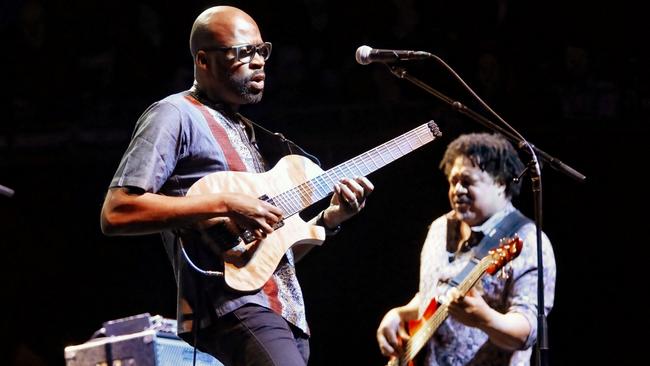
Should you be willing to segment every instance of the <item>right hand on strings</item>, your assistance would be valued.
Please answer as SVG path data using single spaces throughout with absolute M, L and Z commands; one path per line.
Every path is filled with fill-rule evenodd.
M 240 230 L 248 230 L 258 239 L 264 238 L 275 230 L 272 228 L 282 219 L 283 213 L 281 209 L 269 203 L 249 195 L 237 193 L 226 193 L 225 201 L 227 206 L 227 215 Z

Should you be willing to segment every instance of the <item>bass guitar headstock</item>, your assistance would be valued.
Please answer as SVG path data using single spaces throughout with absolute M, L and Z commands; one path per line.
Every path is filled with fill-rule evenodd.
M 491 257 L 491 263 L 486 272 L 492 275 L 502 268 L 506 264 L 518 256 L 522 250 L 523 244 L 522 239 L 515 235 L 515 236 L 511 238 L 507 237 L 500 240 L 499 246 L 489 251 L 487 256 Z

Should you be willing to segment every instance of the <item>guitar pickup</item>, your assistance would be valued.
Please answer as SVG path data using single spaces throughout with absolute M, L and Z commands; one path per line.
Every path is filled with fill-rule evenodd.
M 241 234 L 241 237 L 244 241 L 247 244 L 253 242 L 255 239 L 256 241 L 255 237 L 251 231 L 247 229 L 248 230 L 244 230 Z M 275 205 L 272 199 L 270 198 L 265 194 L 265 195 L 259 197 L 259 199 L 267 202 L 273 205 Z M 274 225 L 273 224 L 273 229 L 276 230 L 284 226 L 284 220 L 280 220 L 279 222 Z

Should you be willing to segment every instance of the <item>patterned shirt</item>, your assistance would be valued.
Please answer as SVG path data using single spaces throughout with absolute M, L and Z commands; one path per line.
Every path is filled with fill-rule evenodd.
M 488 335 L 479 329 L 466 326 L 450 317 L 445 320 L 431 338 L 427 346 L 425 365 L 429 366 L 498 365 L 525 366 L 529 365 L 533 345 L 537 337 L 537 254 L 536 227 L 534 223 L 527 223 L 519 229 L 517 233 L 524 243 L 521 253 L 504 267 L 507 279 L 502 278 L 499 273 L 493 275 L 485 274 L 476 286 L 489 306 L 502 313 L 516 312 L 523 315 L 529 323 L 531 331 L 522 350 L 512 352 L 501 349 L 489 342 Z M 420 317 L 433 299 L 440 299 L 449 289 L 449 282 L 464 268 L 473 256 L 474 249 L 465 252 L 450 250 L 457 242 L 461 234 L 447 231 L 458 226 L 449 224 L 453 216 L 453 211 L 434 220 L 429 229 L 421 254 L 420 282 L 419 286 L 420 304 Z M 543 276 L 545 287 L 545 314 L 549 313 L 553 305 L 556 273 L 554 254 L 548 237 L 543 233 L 542 240 L 544 267 Z M 510 203 L 505 209 L 494 215 L 482 225 L 471 229 L 487 234 L 511 212 L 516 210 Z
M 172 95 L 151 105 L 138 120 L 130 143 L 111 182 L 111 187 L 135 187 L 147 192 L 176 196 L 184 196 L 193 183 L 209 173 L 232 170 L 228 163 L 224 146 L 220 146 L 210 128 L 210 123 L 217 123 L 225 130 L 228 141 L 239 156 L 247 171 L 259 173 L 265 171 L 265 164 L 254 140 L 250 139 L 242 119 L 236 114 L 218 105 L 210 105 L 199 98 L 192 90 Z M 162 235 L 164 244 L 175 271 L 179 294 L 178 315 L 179 333 L 191 332 L 192 319 L 199 318 L 202 327 L 208 326 L 215 316 L 222 316 L 246 304 L 253 303 L 269 308 L 302 330 L 305 334 L 309 334 L 301 288 L 297 280 L 293 256 L 290 250 L 282 259 L 272 276 L 262 289 L 251 294 L 243 295 L 228 290 L 223 280 L 217 277 L 206 277 L 190 268 L 180 253 L 177 232 L 165 231 Z M 219 252 L 199 243 L 200 234 L 185 229 L 182 235 L 185 248 L 193 262 L 203 270 L 223 271 L 223 262 Z

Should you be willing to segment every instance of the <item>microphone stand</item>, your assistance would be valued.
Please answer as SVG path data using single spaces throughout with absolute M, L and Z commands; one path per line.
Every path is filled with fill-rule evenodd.
M 541 169 L 538 159 L 538 155 L 553 168 L 581 182 L 585 182 L 585 176 L 569 166 L 526 141 L 520 134 L 489 107 L 460 77 L 456 72 L 437 56 L 430 54 L 430 58 L 434 58 L 452 73 L 484 107 L 497 117 L 509 130 L 504 129 L 461 103 L 450 98 L 409 74 L 404 68 L 396 66 L 387 66 L 393 74 L 399 78 L 407 80 L 450 105 L 453 109 L 468 116 L 482 125 L 503 135 L 515 143 L 517 147 L 530 155 L 530 160 L 521 176 L 527 171 L 530 173 L 534 198 L 534 214 L 536 228 L 538 277 L 537 290 L 538 301 L 536 362 L 536 366 L 546 366 L 548 362 L 548 349 L 547 322 L 544 310 L 544 291 L 542 245 L 542 188 Z

